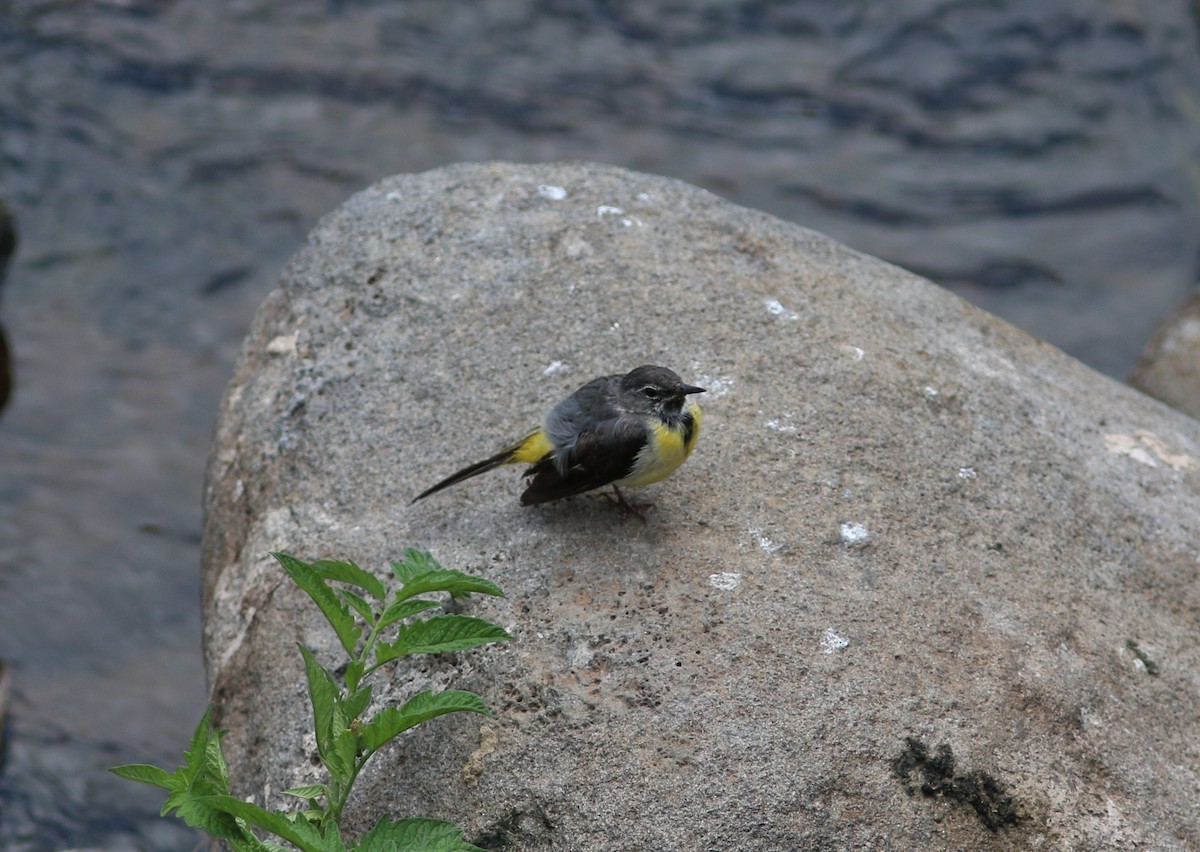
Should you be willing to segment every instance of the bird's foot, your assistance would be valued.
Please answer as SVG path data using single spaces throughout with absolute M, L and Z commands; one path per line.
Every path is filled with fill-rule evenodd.
M 607 492 L 602 492 L 602 496 L 610 502 L 620 508 L 625 517 L 632 515 L 638 518 L 643 524 L 648 523 L 643 510 L 653 508 L 653 504 L 648 502 L 636 503 L 626 500 L 619 488 L 614 483 L 613 488 L 615 497 Z

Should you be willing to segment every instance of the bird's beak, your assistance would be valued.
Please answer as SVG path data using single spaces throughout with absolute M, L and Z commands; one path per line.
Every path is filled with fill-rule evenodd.
M 687 385 L 681 385 L 679 390 L 683 395 L 687 395 L 706 392 L 706 389 L 700 387 Z

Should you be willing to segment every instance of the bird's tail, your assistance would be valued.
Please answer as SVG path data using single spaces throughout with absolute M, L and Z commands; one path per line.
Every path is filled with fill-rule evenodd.
M 536 463 L 552 451 L 552 446 L 540 427 L 528 433 L 521 440 L 488 458 L 468 466 L 444 479 L 417 495 L 412 502 L 414 503 L 434 493 L 505 464 L 522 463 Z

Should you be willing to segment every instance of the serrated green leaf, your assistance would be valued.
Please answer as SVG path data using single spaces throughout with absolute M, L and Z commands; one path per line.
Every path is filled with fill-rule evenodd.
M 314 567 L 284 553 L 274 553 L 273 555 L 295 583 L 312 598 L 329 622 L 347 653 L 353 657 L 361 632 L 350 610 L 326 583 L 320 571 Z
M 169 815 L 178 808 L 181 803 L 186 800 L 190 794 L 186 787 L 179 787 L 174 790 L 168 796 L 160 810 L 160 816 L 165 817 Z
M 336 715 L 338 727 L 334 742 L 337 764 L 343 779 L 353 778 L 355 761 L 358 755 L 359 745 L 358 737 L 349 727 L 351 719 L 346 718 L 339 709 Z
M 352 721 L 356 718 L 360 717 L 370 704 L 372 696 L 372 687 L 369 685 L 341 700 L 348 721 Z
M 169 790 L 173 789 L 172 776 L 164 770 L 156 766 L 144 764 L 129 764 L 110 768 L 109 772 L 127 780 L 154 785 Z
M 354 660 L 347 665 L 344 680 L 348 691 L 352 693 L 357 692 L 365 670 L 365 663 L 361 660 Z
M 479 696 L 471 692 L 458 690 L 448 690 L 435 694 L 429 691 L 419 692 L 400 708 L 392 707 L 386 708 L 374 716 L 361 730 L 360 741 L 365 749 L 372 753 L 397 735 L 427 720 L 449 713 L 466 711 L 490 716 L 491 712 Z
M 365 598 L 347 589 L 338 587 L 336 591 L 355 611 L 368 625 L 374 622 L 376 615 L 374 608 Z
M 216 795 L 197 798 L 196 804 L 215 812 L 223 813 L 231 818 L 235 817 L 288 841 L 306 852 L 326 852 L 334 847 L 326 843 L 319 830 L 300 815 L 286 815 L 271 811 L 229 795 Z M 343 849 L 342 845 L 338 842 L 336 848 Z
M 329 788 L 323 784 L 314 784 L 312 785 L 304 785 L 284 790 L 283 794 L 306 800 L 314 800 L 323 797 L 328 798 L 329 794 Z
M 324 825 L 324 838 L 325 848 L 331 852 L 345 852 L 345 846 L 340 833 L 340 827 L 336 821 L 331 820 Z
M 411 548 L 405 548 L 403 561 L 391 563 L 393 574 L 401 583 L 404 589 L 396 594 L 396 600 L 402 600 L 427 592 L 448 592 L 457 597 L 475 592 L 503 597 L 503 592 L 495 584 L 481 578 L 472 576 L 460 571 L 443 568 L 429 552 Z
M 497 585 L 487 580 L 450 569 L 437 569 L 414 576 L 403 584 L 403 589 L 396 594 L 396 600 L 404 600 L 420 594 L 435 592 L 448 592 L 457 596 L 473 592 L 477 592 L 494 596 L 503 597 L 503 593 Z
M 480 848 L 463 841 L 461 829 L 452 823 L 424 818 L 412 818 L 393 821 L 385 818 L 360 839 L 353 848 L 353 852 L 486 852 Z
M 442 567 L 428 551 L 423 551 L 416 548 L 409 547 L 404 550 L 402 562 L 393 562 L 391 567 L 394 575 L 402 584 L 407 582 L 415 576 L 435 570 L 440 570 Z
M 205 762 L 208 751 L 208 745 L 210 740 L 217 736 L 211 725 L 212 706 L 209 706 L 194 730 L 187 749 L 184 753 L 185 764 L 177 771 L 180 777 L 189 787 L 199 775 L 205 771 Z
M 228 766 L 221 747 L 221 740 L 223 732 L 213 730 L 205 748 L 205 769 L 201 776 L 207 784 L 211 786 L 213 792 L 227 793 L 229 789 L 229 775 Z
M 189 745 L 189 749 L 185 753 L 186 757 L 190 752 L 199 755 L 203 753 L 206 744 L 214 734 L 214 730 L 211 724 L 212 706 L 209 705 L 194 729 Z
M 372 574 L 359 567 L 355 563 L 331 560 L 319 560 L 311 564 L 325 579 L 338 581 L 358 586 L 381 602 L 385 597 L 386 591 L 382 582 Z
M 318 663 L 311 651 L 302 645 L 298 645 L 304 661 L 310 697 L 313 708 L 316 726 L 328 730 L 334 707 L 338 699 L 340 691 L 331 674 Z
M 248 833 L 231 814 L 224 810 L 214 807 L 209 800 L 214 797 L 192 795 L 188 794 L 180 798 L 175 807 L 176 813 L 188 825 L 201 830 L 216 838 L 240 840 L 246 839 Z
M 292 848 L 270 840 L 259 838 L 252 833 L 247 831 L 245 840 L 230 839 L 226 841 L 235 852 L 289 852 Z
M 339 779 L 349 778 L 352 768 L 352 761 L 348 764 L 344 759 L 344 746 L 338 738 L 347 729 L 343 713 L 339 713 L 340 690 L 330 673 L 318 664 L 315 658 L 302 644 L 300 650 L 304 659 L 311 703 L 313 708 L 315 736 L 319 755 L 327 770 Z
M 181 808 L 197 795 L 228 792 L 228 768 L 221 751 L 220 740 L 224 732 L 213 729 L 210 721 L 212 709 L 210 706 L 196 726 L 184 755 L 185 762 L 166 778 L 152 774 L 146 777 L 147 783 L 155 783 L 172 791 L 163 807 L 163 815 Z M 195 818 L 204 818 L 203 813 L 197 813 Z
M 511 636 L 497 625 L 483 619 L 459 615 L 442 615 L 409 624 L 399 630 L 391 643 L 380 643 L 376 651 L 376 660 L 380 663 L 402 656 L 418 653 L 438 653 L 465 649 L 492 642 L 509 640 Z
M 378 627 L 381 631 L 395 623 L 424 611 L 440 606 L 440 602 L 420 599 L 414 599 L 394 602 L 386 608 L 379 621 Z

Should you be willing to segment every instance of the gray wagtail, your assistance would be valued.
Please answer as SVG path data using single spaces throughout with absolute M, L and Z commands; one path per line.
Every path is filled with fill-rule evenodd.
M 690 396 L 706 389 L 685 384 L 673 370 L 658 366 L 640 366 L 623 375 L 602 376 L 589 381 L 549 411 L 541 425 L 495 455 L 464 468 L 420 493 L 413 502 L 467 479 L 506 464 L 531 464 L 524 475 L 529 482 L 519 501 L 527 506 L 564 498 L 612 484 L 620 504 L 627 507 L 619 486 L 635 487 L 657 482 L 671 475 L 687 459 L 699 436 L 701 415 L 699 406 Z

